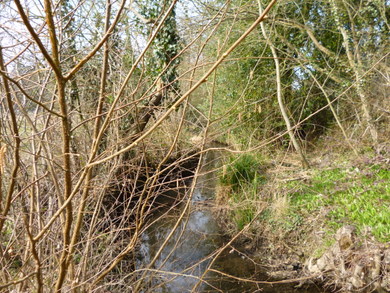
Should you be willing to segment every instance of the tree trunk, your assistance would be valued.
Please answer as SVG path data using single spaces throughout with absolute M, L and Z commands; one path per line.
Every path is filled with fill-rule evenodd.
M 284 120 L 286 125 L 286 127 L 292 143 L 296 151 L 297 151 L 301 158 L 302 168 L 309 168 L 309 164 L 296 138 L 295 137 L 293 129 L 292 129 L 290 120 L 287 114 L 286 108 L 283 101 L 282 92 L 281 80 L 280 67 L 278 56 L 274 46 L 268 37 L 263 21 L 260 24 L 263 36 L 271 50 L 273 57 L 275 65 L 276 76 L 277 92 L 277 98 L 279 107 Z M 259 10 L 259 14 L 261 15 L 263 10 L 260 0 L 258 0 Z
M 343 38 L 343 45 L 346 51 L 347 56 L 350 67 L 354 74 L 355 82 L 354 87 L 355 85 L 356 92 L 361 102 L 361 106 L 363 114 L 363 121 L 366 125 L 370 133 L 374 145 L 377 145 L 378 141 L 378 133 L 373 121 L 374 121 L 370 108 L 368 99 L 364 92 L 362 85 L 363 72 L 361 66 L 362 62 L 360 54 L 358 52 L 358 45 L 353 37 L 350 36 L 347 31 L 341 23 L 339 17 L 339 10 L 335 1 L 332 0 L 331 3 L 332 10 L 337 27 L 341 34 Z M 350 48 L 350 39 L 352 41 L 354 48 Z M 358 60 L 355 61 L 355 55 Z

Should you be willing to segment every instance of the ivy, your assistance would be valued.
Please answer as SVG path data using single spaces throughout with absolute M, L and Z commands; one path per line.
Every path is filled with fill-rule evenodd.
M 161 79 L 164 85 L 169 85 L 166 92 L 179 92 L 179 84 L 177 80 L 178 75 L 177 70 L 181 60 L 180 58 L 175 58 L 181 49 L 181 43 L 177 28 L 175 8 L 173 8 L 157 35 L 152 45 L 151 53 L 146 62 L 147 68 L 146 72 L 153 79 L 161 74 Z M 165 0 L 162 6 L 161 1 L 153 0 L 145 0 L 141 3 L 139 3 L 141 11 L 140 12 L 145 19 L 151 20 L 152 24 L 146 24 L 138 22 L 138 25 L 143 28 L 145 34 L 150 35 L 157 25 L 156 23 L 166 11 L 171 3 L 171 0 Z

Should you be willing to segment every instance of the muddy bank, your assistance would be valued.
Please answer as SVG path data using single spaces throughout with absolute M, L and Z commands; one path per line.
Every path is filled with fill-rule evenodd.
M 316 259 L 311 258 L 306 261 L 305 265 L 305 269 L 308 273 L 317 274 L 323 279 L 328 287 L 340 288 L 344 292 L 390 292 L 390 245 L 380 244 L 366 240 L 362 242 L 356 237 L 356 228 L 353 226 L 344 226 L 338 230 L 335 236 L 336 241 L 320 258 Z
M 231 238 L 227 237 L 226 231 L 219 224 L 219 216 L 215 202 L 215 189 L 218 177 L 216 173 L 218 162 L 213 156 L 209 155 L 203 163 L 202 174 L 198 179 L 193 194 L 185 194 L 184 198 L 190 201 L 188 212 L 182 220 L 179 219 L 185 205 L 185 201 L 173 208 L 171 200 L 167 197 L 161 203 L 166 207 L 159 210 L 150 218 L 151 222 L 142 234 L 136 256 L 136 266 L 135 271 L 149 271 L 140 275 L 144 292 L 168 292 L 172 293 L 195 292 L 228 292 L 232 293 L 259 292 L 275 293 L 280 292 L 291 292 L 310 293 L 325 292 L 310 281 L 303 284 L 297 281 L 280 282 L 267 273 L 269 269 L 262 260 L 255 260 L 251 255 L 244 252 L 245 248 L 238 246 L 239 242 L 231 244 Z
M 257 245 L 247 238 L 243 237 L 234 244 L 237 250 L 241 249 L 241 254 L 257 262 L 262 262 L 265 274 L 272 281 L 292 282 L 286 288 L 295 289 L 304 288 L 308 285 L 313 291 L 315 287 L 319 292 L 390 292 L 390 249 L 389 244 L 383 244 L 358 237 L 354 226 L 347 225 L 339 229 L 335 235 L 335 243 L 330 247 L 319 257 L 313 257 L 308 254 L 303 254 L 305 243 L 299 246 L 290 246 L 286 243 L 274 243 L 273 249 L 264 243 Z
M 315 256 L 314 250 L 324 241 L 322 231 L 324 227 L 319 214 L 297 222 L 281 209 L 278 218 L 271 218 L 265 207 L 269 202 L 252 200 L 250 204 L 259 204 L 263 212 L 253 218 L 250 227 L 235 241 L 230 244 L 232 237 L 238 232 L 233 229 L 232 218 L 227 204 L 216 203 L 216 190 L 219 180 L 220 160 L 213 155 L 208 155 L 203 163 L 203 167 L 193 193 L 189 193 L 188 186 L 197 162 L 191 162 L 185 167 L 175 164 L 180 170 L 173 168 L 159 174 L 164 181 L 157 180 L 146 189 L 136 188 L 140 194 L 153 194 L 151 204 L 146 204 L 152 211 L 140 239 L 138 249 L 134 256 L 135 262 L 134 273 L 142 284 L 143 292 L 218 292 L 299 292 L 303 293 L 330 292 L 373 292 L 386 292 L 388 288 L 389 256 L 388 249 L 385 245 L 379 246 L 377 242 L 362 241 L 349 226 L 336 233 L 335 244 Z M 184 206 L 190 205 L 184 217 L 180 219 Z M 276 219 L 283 221 L 274 227 L 270 221 Z M 152 182 L 146 177 L 145 183 L 138 185 L 141 187 Z M 139 277 L 137 271 L 143 272 Z M 241 207 L 246 204 L 240 202 Z
M 237 188 L 224 184 L 220 188 L 220 223 L 231 236 L 242 228 L 242 221 L 248 219 L 249 228 L 234 245 L 243 253 L 266 268 L 266 273 L 270 278 L 280 280 L 298 280 L 298 287 L 313 283 L 322 288 L 323 292 L 390 292 L 390 257 L 388 237 L 390 223 L 388 216 L 389 198 L 388 187 L 389 167 L 375 157 L 366 162 L 342 160 L 334 165 L 323 165 L 322 157 L 318 156 L 318 168 L 310 170 L 302 170 L 294 163 L 268 167 L 268 169 L 258 169 L 257 173 L 262 175 L 263 179 L 260 183 L 256 176 L 246 176 L 244 183 Z M 242 170 L 247 166 L 237 160 L 229 163 L 233 171 Z M 249 166 L 256 162 L 251 158 Z

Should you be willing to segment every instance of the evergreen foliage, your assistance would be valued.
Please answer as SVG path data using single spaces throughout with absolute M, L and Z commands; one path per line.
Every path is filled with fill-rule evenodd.
M 161 79 L 164 85 L 168 87 L 168 91 L 174 92 L 177 96 L 179 92 L 179 86 L 177 68 L 180 63 L 181 58 L 177 56 L 182 46 L 178 32 L 176 20 L 176 13 L 174 7 L 169 14 L 162 27 L 157 34 L 152 46 L 152 51 L 146 62 L 146 67 L 148 75 L 152 78 L 154 78 L 161 75 Z M 146 35 L 150 35 L 153 31 L 172 2 L 171 0 L 164 0 L 163 2 L 156 0 L 145 0 L 138 4 L 141 10 L 140 13 L 150 24 L 143 23 L 138 20 L 139 25 L 144 31 Z

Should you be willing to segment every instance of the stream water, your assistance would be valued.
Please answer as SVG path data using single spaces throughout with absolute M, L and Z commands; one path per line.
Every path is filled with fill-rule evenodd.
M 180 223 L 148 272 L 146 279 L 148 289 L 144 292 L 166 292 L 173 293 L 196 292 L 235 292 L 239 293 L 246 292 L 322 292 L 317 288 L 294 290 L 292 285 L 276 285 L 272 286 L 237 280 L 241 278 L 256 280 L 270 281 L 264 272 L 264 268 L 236 250 L 229 246 L 215 258 L 215 253 L 227 243 L 226 238 L 218 226 L 215 213 L 211 206 L 215 191 L 216 183 L 216 173 L 212 172 L 218 161 L 211 152 L 205 160 L 202 170 L 203 175 L 199 176 L 187 215 Z M 150 263 L 175 225 L 183 209 L 183 204 L 174 209 L 163 209 L 159 211 L 155 222 L 148 227 L 142 236 L 137 258 L 137 267 L 141 268 Z M 212 270 L 204 274 L 212 261 Z M 199 281 L 203 275 L 202 282 Z

